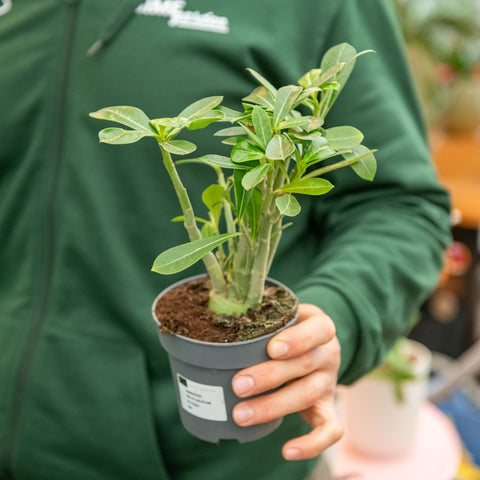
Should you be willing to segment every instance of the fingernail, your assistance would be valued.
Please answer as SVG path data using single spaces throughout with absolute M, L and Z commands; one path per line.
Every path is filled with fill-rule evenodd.
M 274 358 L 282 357 L 288 353 L 288 345 L 286 342 L 282 341 L 275 341 L 277 342 L 273 342 L 269 350 L 271 357 Z
M 245 406 L 240 406 L 234 410 L 233 414 L 235 422 L 240 425 L 244 425 L 250 423 L 250 422 L 253 418 L 253 412 L 249 407 Z
M 301 458 L 301 454 L 302 454 L 301 450 L 297 448 L 290 448 L 285 451 L 285 458 L 288 460 L 297 460 Z
M 234 390 L 237 395 L 244 395 L 251 391 L 254 385 L 253 377 L 249 376 L 240 376 L 235 379 L 233 385 Z

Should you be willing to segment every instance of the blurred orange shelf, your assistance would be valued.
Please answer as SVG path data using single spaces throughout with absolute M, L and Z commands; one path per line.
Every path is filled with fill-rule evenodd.
M 461 220 L 459 225 L 466 228 L 477 229 L 480 225 L 480 132 L 450 135 L 436 132 L 431 135 L 431 150 L 440 180 L 449 191 L 452 199 L 452 207 L 461 213 Z

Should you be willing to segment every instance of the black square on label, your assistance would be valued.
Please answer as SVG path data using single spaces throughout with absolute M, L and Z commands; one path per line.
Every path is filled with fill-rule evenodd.
M 180 376 L 178 376 L 179 382 L 185 386 L 186 388 L 187 386 L 187 380 Z

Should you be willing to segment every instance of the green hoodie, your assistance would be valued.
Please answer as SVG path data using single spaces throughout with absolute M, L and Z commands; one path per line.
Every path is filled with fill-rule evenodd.
M 136 9 L 139 1 L 95 0 L 2 0 L 0 12 L 0 478 L 26 480 L 236 480 L 301 480 L 308 475 L 312 462 L 283 462 L 280 451 L 283 442 L 309 429 L 297 415 L 290 415 L 276 432 L 263 440 L 247 444 L 226 441 L 217 446 L 195 439 L 180 426 L 166 355 L 160 347 L 149 311 L 155 295 L 178 277 L 162 277 L 149 271 L 155 256 L 164 249 L 187 240 L 182 225 L 169 223 L 180 211 L 154 141 L 118 148 L 98 144 L 97 131 L 104 126 L 87 114 L 107 105 L 136 105 L 152 117 L 173 116 L 199 97 L 222 94 L 232 109 L 255 85 L 245 68 L 252 67 L 278 86 L 296 82 L 305 71 L 317 67 L 326 48 L 346 40 L 360 50 L 373 49 L 377 52 L 361 57 L 327 124 L 350 124 L 365 132 L 365 144 L 378 150 L 379 171 L 373 185 L 359 179 L 351 172 L 331 173 L 336 188 L 323 198 L 303 198 L 302 213 L 284 236 L 271 275 L 295 290 L 302 301 L 318 304 L 334 319 L 342 347 L 341 383 L 351 383 L 378 363 L 435 283 L 444 248 L 449 240 L 448 196 L 438 184 L 429 157 L 423 127 L 389 0 L 301 0 L 286 2 L 270 0 L 150 0 Z M 181 167 L 180 174 L 196 200 L 211 177 L 208 167 Z M 200 154 L 218 152 L 219 144 L 199 132 Z

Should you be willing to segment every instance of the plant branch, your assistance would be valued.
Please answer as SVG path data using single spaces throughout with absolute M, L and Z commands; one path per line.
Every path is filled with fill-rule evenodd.
M 376 152 L 376 150 L 370 150 L 363 154 L 348 160 L 344 160 L 328 166 L 317 169 L 303 176 L 302 179 L 317 177 L 325 174 L 331 171 L 351 165 L 356 163 L 363 158 L 371 154 Z
M 202 235 L 196 223 L 193 209 L 187 191 L 182 182 L 175 167 L 174 163 L 169 152 L 168 152 L 160 146 L 164 165 L 170 177 L 179 201 L 184 217 L 184 224 L 191 241 L 202 239 Z M 212 284 L 212 288 L 215 292 L 220 293 L 226 292 L 226 283 L 220 266 L 214 254 L 210 252 L 202 259 L 209 274 Z

